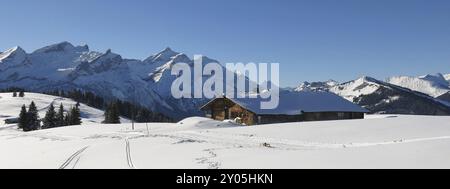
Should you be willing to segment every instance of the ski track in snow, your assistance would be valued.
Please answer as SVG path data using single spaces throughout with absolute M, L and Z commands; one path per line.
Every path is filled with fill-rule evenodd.
M 85 147 L 77 151 L 68 158 L 59 168 L 60 169 L 65 169 L 72 163 L 75 158 L 76 160 L 75 162 L 72 167 L 73 170 L 81 157 L 81 154 L 88 148 L 90 147 L 88 146 Z
M 81 156 L 78 156 L 72 167 L 72 169 L 75 169 L 77 165 L 81 158 Z
M 125 140 L 126 144 L 126 148 L 125 150 L 127 159 L 127 163 L 129 167 L 129 168 L 134 169 L 135 169 L 135 166 L 132 160 L 130 145 L 130 143 L 127 137 Z

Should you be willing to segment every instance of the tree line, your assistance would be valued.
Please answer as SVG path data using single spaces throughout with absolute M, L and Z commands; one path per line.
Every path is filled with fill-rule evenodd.
M 24 97 L 25 95 L 25 90 L 20 88 L 14 87 L 9 88 L 0 90 L 0 92 L 11 92 L 13 93 L 13 97 Z
M 20 91 L 18 95 L 16 91 L 13 92 L 13 97 L 19 97 L 17 96 L 22 97 L 26 96 L 25 95 L 24 91 Z
M 45 94 L 73 99 L 73 100 L 87 105 L 95 108 L 100 109 L 105 111 L 105 119 L 103 123 L 120 123 L 120 116 L 129 119 L 142 123 L 147 122 L 173 122 L 174 120 L 160 113 L 154 112 L 142 106 L 131 103 L 127 101 L 118 100 L 118 99 L 108 101 L 92 92 L 86 91 L 77 90 L 67 91 L 59 90 L 55 90 L 51 92 L 46 92 Z
M 52 102 L 49 106 L 44 118 L 42 120 L 39 117 L 38 110 L 33 100 L 27 109 L 24 103 L 21 109 L 18 120 L 18 127 L 24 131 L 32 131 L 42 129 L 46 129 L 59 127 L 66 126 L 77 125 L 81 125 L 81 115 L 79 107 L 80 105 L 78 102 L 75 107 L 71 107 L 69 111 L 66 114 L 62 103 L 61 103 L 57 112 Z M 43 123 L 41 126 L 41 121 Z

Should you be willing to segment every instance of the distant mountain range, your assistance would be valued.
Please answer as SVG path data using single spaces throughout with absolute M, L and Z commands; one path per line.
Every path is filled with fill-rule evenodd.
M 305 82 L 299 85 L 294 91 L 302 91 L 306 90 L 315 91 L 327 91 L 332 92 L 341 96 L 368 109 L 374 113 L 403 114 L 438 115 L 450 115 L 450 86 L 449 75 L 436 74 L 417 77 L 405 77 L 407 76 L 389 78 L 386 82 L 369 77 L 362 77 L 358 79 L 343 83 L 339 83 L 333 80 L 322 82 Z
M 177 100 L 172 98 L 170 91 L 172 82 L 176 77 L 170 74 L 172 65 L 181 62 L 193 65 L 193 61 L 186 54 L 175 52 L 169 48 L 150 56 L 146 60 L 126 59 L 110 50 L 103 53 L 89 50 L 89 46 L 75 46 L 68 42 L 63 42 L 39 49 L 31 53 L 27 53 L 21 47 L 14 47 L 0 54 L 0 88 L 17 87 L 36 92 L 44 92 L 58 90 L 70 91 L 76 89 L 93 92 L 107 99 L 118 99 L 139 104 L 171 117 L 178 119 L 193 115 L 202 115 L 197 107 L 204 103 L 204 99 L 187 99 Z M 202 64 L 216 61 L 202 56 Z
M 396 77 L 392 77 L 387 80 L 387 82 L 400 86 L 424 93 L 429 95 L 433 97 L 438 97 L 447 93 L 450 91 L 449 82 L 450 78 L 450 74 L 444 75 L 439 73 L 435 74 L 429 74 L 424 76 L 416 77 L 404 76 Z
M 42 48 L 30 53 L 25 52 L 21 47 L 14 47 L 0 54 L 0 89 L 12 87 L 17 87 L 36 92 L 45 92 L 57 90 L 64 90 L 68 91 L 76 89 L 93 92 L 106 99 L 118 99 L 142 105 L 154 111 L 162 113 L 175 119 L 179 119 L 189 116 L 202 115 L 198 108 L 209 99 L 174 99 L 170 91 L 172 82 L 177 78 L 171 74 L 172 65 L 182 62 L 194 66 L 194 61 L 184 54 L 176 52 L 169 48 L 150 56 L 144 60 L 127 59 L 109 50 L 105 52 L 91 51 L 87 45 L 75 46 L 68 42 L 63 42 Z M 450 114 L 449 103 L 450 105 L 449 83 L 450 75 L 435 74 L 419 77 L 393 77 L 384 82 L 369 77 L 365 77 L 344 83 L 339 83 L 332 80 L 325 82 L 305 82 L 290 91 L 311 90 L 317 90 L 333 92 L 376 113 L 428 114 L 435 115 Z M 202 56 L 202 66 L 208 63 L 218 61 Z M 200 78 L 194 78 L 192 82 L 199 80 L 206 80 L 207 76 Z

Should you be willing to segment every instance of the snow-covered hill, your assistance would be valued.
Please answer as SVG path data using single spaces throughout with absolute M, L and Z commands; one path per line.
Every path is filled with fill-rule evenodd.
M 131 124 L 105 125 L 87 121 L 85 125 L 42 130 L 25 133 L 17 130 L 15 125 L 0 125 L 0 168 L 49 168 L 53 169 L 104 168 L 182 168 L 186 169 L 199 168 L 215 169 L 220 168 L 344 168 L 450 168 L 450 129 L 449 125 L 450 117 L 444 116 L 414 116 L 378 115 L 361 120 L 292 123 L 254 126 L 239 126 L 226 122 L 221 122 L 199 117 L 189 118 L 178 123 L 141 123 L 136 125 L 136 130 L 131 130 Z M 0 110 L 4 109 L 1 103 Z
M 45 113 L 52 102 L 56 109 L 62 103 L 66 111 L 68 111 L 70 107 L 74 107 L 76 104 L 76 102 L 70 99 L 59 97 L 41 94 L 33 93 L 25 93 L 25 97 L 13 97 L 12 93 L 0 93 L 0 124 L 3 124 L 4 120 L 10 118 L 17 118 L 20 112 L 22 104 L 28 106 L 33 100 L 38 108 L 40 118 L 45 117 Z M 100 110 L 90 107 L 84 104 L 80 104 L 80 111 L 83 125 L 93 123 L 101 123 L 104 119 L 104 111 Z M 121 119 L 122 122 L 130 122 L 125 119 Z
M 387 79 L 387 82 L 413 90 L 427 94 L 433 97 L 437 97 L 442 95 L 450 91 L 450 82 L 442 74 L 438 73 L 439 74 L 428 75 L 417 77 L 402 76 L 396 77 L 392 77 Z

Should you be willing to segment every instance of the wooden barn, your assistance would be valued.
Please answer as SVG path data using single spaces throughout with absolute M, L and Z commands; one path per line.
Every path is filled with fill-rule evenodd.
M 205 112 L 206 116 L 216 120 L 224 120 L 240 118 L 241 122 L 250 125 L 277 123 L 308 121 L 334 120 L 353 119 L 364 119 L 364 114 L 370 112 L 365 109 L 344 99 L 337 95 L 327 92 L 289 92 L 285 91 L 280 93 L 280 97 L 279 106 L 274 109 L 265 110 L 260 108 L 261 101 L 267 101 L 266 99 L 256 98 L 231 98 L 223 97 L 213 99 L 202 107 L 201 110 Z

